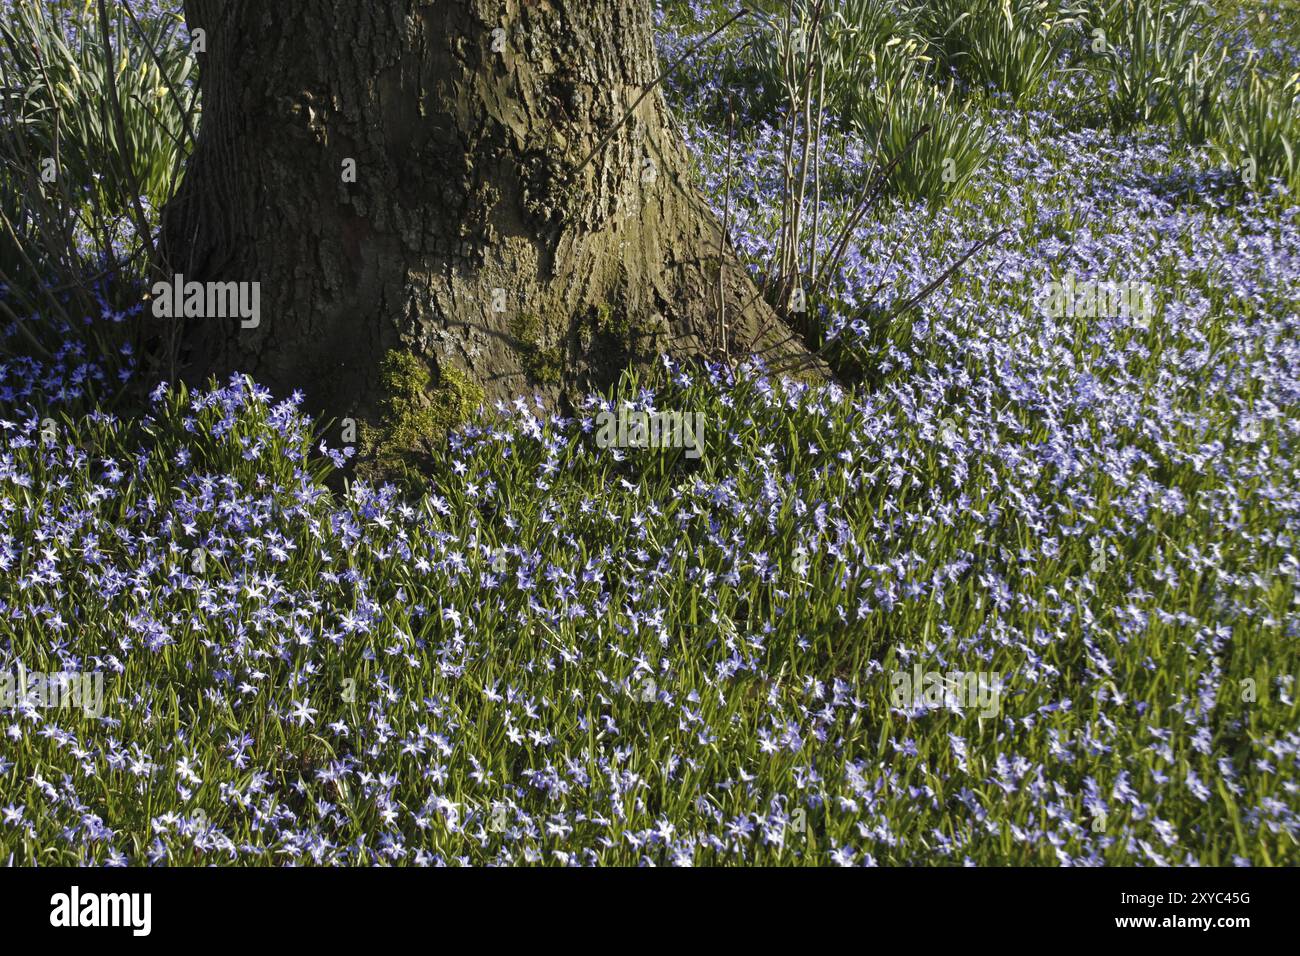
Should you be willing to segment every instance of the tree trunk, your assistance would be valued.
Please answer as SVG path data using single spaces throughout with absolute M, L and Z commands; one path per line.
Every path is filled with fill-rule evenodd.
M 379 362 L 392 349 L 412 351 L 437 374 L 449 363 L 480 383 L 490 399 L 541 392 L 548 398 L 609 384 L 627 364 L 720 351 L 718 312 L 720 229 L 691 182 L 689 159 L 657 88 L 625 115 L 658 74 L 649 0 L 280 0 L 185 0 L 189 28 L 205 30 L 206 53 L 200 55 L 203 101 L 202 127 L 180 191 L 166 211 L 164 245 L 168 268 L 191 281 L 259 282 L 262 318 L 256 328 L 210 317 L 188 324 L 184 359 L 194 380 L 238 370 L 281 392 L 301 387 L 311 408 L 337 416 L 373 417 L 380 398 Z M 723 298 L 730 354 L 759 353 L 775 366 L 806 361 L 808 353 L 763 301 L 728 249 L 723 256 Z

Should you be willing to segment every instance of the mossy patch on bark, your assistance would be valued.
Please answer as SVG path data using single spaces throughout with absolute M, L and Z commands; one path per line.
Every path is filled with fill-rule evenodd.
M 545 332 L 540 321 L 533 315 L 520 315 L 511 322 L 511 332 L 517 340 L 523 369 L 532 381 L 545 385 L 557 385 L 561 383 L 565 367 L 565 355 L 560 347 L 547 347 L 543 340 Z
M 378 424 L 362 423 L 359 440 L 362 452 L 358 466 L 358 476 L 368 480 L 415 481 L 422 484 L 439 447 L 453 429 L 467 421 L 484 402 L 484 390 L 459 370 L 448 365 L 438 369 L 436 383 L 433 371 L 426 362 L 409 352 L 394 349 L 385 355 L 380 367 L 383 396 Z

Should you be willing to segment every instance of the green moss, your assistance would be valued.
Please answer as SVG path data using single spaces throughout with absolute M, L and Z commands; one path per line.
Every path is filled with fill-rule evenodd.
M 654 334 L 654 330 L 648 320 L 638 320 L 633 318 L 623 309 L 616 310 L 610 304 L 603 304 L 597 308 L 594 322 L 597 333 L 610 337 L 628 356 L 636 352 L 639 341 Z
M 585 340 L 601 339 L 606 349 L 613 348 L 626 357 L 653 350 L 657 340 L 667 332 L 663 320 L 648 316 L 631 316 L 624 310 L 604 302 L 589 314 L 583 330 Z
M 559 347 L 548 348 L 543 346 L 541 324 L 535 315 L 521 315 L 512 320 L 511 327 L 512 335 L 518 340 L 522 366 L 532 380 L 543 384 L 556 385 L 562 381 L 564 368 L 564 353 Z
M 622 368 L 629 358 L 654 354 L 668 328 L 661 316 L 631 316 L 623 309 L 608 302 L 589 309 L 574 321 L 559 316 L 547 320 L 531 314 L 520 315 L 511 320 L 510 329 L 520 355 L 522 367 L 532 381 L 549 385 L 563 384 L 567 367 L 565 350 L 562 346 L 549 347 L 545 344 L 554 329 L 563 328 L 575 336 L 580 354 L 598 357 L 596 365 Z
M 362 478 L 418 478 L 435 457 L 439 446 L 450 431 L 467 420 L 484 401 L 484 391 L 455 367 L 441 368 L 436 385 L 429 365 L 410 352 L 393 350 L 386 355 L 381 366 L 381 383 L 384 394 L 378 426 L 362 423 L 359 438 L 367 468 L 358 469 Z
M 602 334 L 612 334 L 620 338 L 625 338 L 627 331 L 627 322 L 625 313 L 621 317 L 621 321 L 615 318 L 613 306 L 608 303 L 603 303 L 596 307 L 593 323 L 595 331 Z
M 523 349 L 535 349 L 540 347 L 540 324 L 536 316 L 529 314 L 523 314 L 512 317 L 510 324 L 511 333 Z
M 564 361 L 562 352 L 557 348 L 551 349 L 539 350 L 531 355 L 525 363 L 525 369 L 530 376 L 539 383 L 553 385 L 558 384 L 562 381 L 563 375 Z

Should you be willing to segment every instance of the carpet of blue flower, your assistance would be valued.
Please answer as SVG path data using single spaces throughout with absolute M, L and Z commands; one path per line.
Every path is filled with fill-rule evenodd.
M 852 349 L 864 377 L 852 388 L 783 381 L 758 366 L 668 367 L 654 388 L 632 379 L 568 419 L 525 397 L 483 412 L 440 449 L 425 494 L 330 479 L 345 455 L 297 406 L 240 376 L 201 392 L 154 381 L 147 411 L 118 413 L 104 397 L 137 372 L 134 354 L 96 355 L 76 328 L 48 356 L 22 352 L 17 320 L 0 327 L 0 381 L 0 667 L 105 672 L 103 714 L 19 704 L 0 710 L 0 859 L 23 864 L 345 864 L 1278 865 L 1300 861 L 1300 208 L 1281 183 L 1243 192 L 1215 157 L 1152 126 L 1119 132 L 1064 122 L 1061 111 L 995 102 L 981 108 L 992 150 L 961 198 L 940 206 L 897 198 L 857 227 L 838 290 L 855 308 L 829 315 L 826 336 Z M 708 192 L 726 205 L 739 251 L 765 260 L 781 157 L 758 119 L 737 148 L 710 119 L 707 49 L 675 95 Z M 612 402 L 704 414 L 702 457 L 597 447 L 592 422 Z M 1047 316 L 1034 293 L 1063 273 L 1150 281 L 1159 302 L 1153 318 Z M 945 698 L 897 700 L 897 673 L 995 674 L 1001 697 L 995 714 Z M 872 318 L 914 295 L 975 241 L 1006 230 L 918 307 L 884 328 Z M 850 174 L 866 162 L 850 138 L 827 136 L 826 163 Z M 1056 103 L 1091 96 L 1093 77 L 1062 71 L 1047 88 Z M 826 218 L 844 215 L 843 197 L 825 196 Z M 686 42 L 664 18 L 665 49 Z

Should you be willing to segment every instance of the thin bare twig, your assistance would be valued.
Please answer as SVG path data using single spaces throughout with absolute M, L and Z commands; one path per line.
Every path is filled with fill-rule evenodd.
M 604 148 L 635 113 L 640 104 L 666 79 L 671 76 L 690 56 L 751 11 L 744 6 L 719 27 L 680 56 L 643 89 L 640 95 L 619 121 L 612 127 L 587 156 L 571 173 L 570 177 L 575 179 Z

